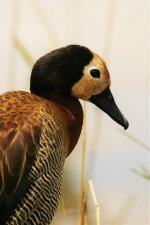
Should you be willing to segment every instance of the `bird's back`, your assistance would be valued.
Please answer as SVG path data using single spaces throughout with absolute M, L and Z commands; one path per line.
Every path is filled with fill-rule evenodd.
M 62 171 L 68 145 L 68 135 L 65 124 L 63 109 L 56 105 L 38 97 L 25 92 L 8 92 L 0 97 L 0 188 L 1 192 L 0 201 L 0 224 L 5 224 L 8 219 L 7 224 L 48 224 L 51 220 L 58 203 L 61 188 L 62 176 Z

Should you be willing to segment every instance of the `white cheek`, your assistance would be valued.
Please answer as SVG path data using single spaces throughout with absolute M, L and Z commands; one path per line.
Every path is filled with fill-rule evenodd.
M 82 78 L 78 82 L 74 84 L 71 90 L 72 96 L 73 96 L 80 99 L 87 100 L 92 96 L 95 95 L 100 94 L 105 88 L 109 86 L 110 82 L 110 80 L 108 76 L 106 76 L 104 69 L 103 63 L 101 62 L 100 58 L 96 56 L 97 57 L 94 57 L 92 61 L 84 68 L 83 73 L 84 74 Z M 101 71 L 100 78 L 94 78 L 90 73 L 90 71 L 93 69 L 99 69 L 97 70 Z

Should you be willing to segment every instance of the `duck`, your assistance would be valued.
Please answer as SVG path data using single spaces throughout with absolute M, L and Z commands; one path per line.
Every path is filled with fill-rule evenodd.
M 20 91 L 11 91 L 0 95 L 0 224 L 3 225 L 35 224 L 46 225 L 51 223 L 58 204 L 61 192 L 63 169 L 66 158 L 70 155 L 77 143 L 82 129 L 83 119 L 83 111 L 79 99 L 90 102 L 106 113 L 117 123 L 127 129 L 129 124 L 117 106 L 110 89 L 111 84 L 109 71 L 104 60 L 97 54 L 85 46 L 77 45 L 67 45 L 67 46 L 56 49 L 39 58 L 34 65 L 31 73 L 30 84 L 30 92 Z

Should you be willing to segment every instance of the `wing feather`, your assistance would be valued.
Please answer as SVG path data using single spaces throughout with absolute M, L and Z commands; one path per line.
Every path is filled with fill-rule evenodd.
M 3 130 L 1 126 L 0 135 L 0 193 L 3 194 L 9 194 L 14 192 L 18 186 L 21 178 L 26 168 L 30 166 L 32 160 L 31 159 L 35 154 L 40 137 L 41 129 L 41 127 L 36 124 L 28 124 L 28 127 L 26 124 L 22 124 L 21 129 L 20 126 L 12 129 L 3 126 Z

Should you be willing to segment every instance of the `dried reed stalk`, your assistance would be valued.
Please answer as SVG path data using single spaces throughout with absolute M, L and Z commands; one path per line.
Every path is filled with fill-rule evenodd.
M 85 192 L 85 164 L 86 146 L 86 102 L 84 102 L 83 105 L 84 116 L 84 120 L 82 134 L 82 152 L 81 169 L 81 177 L 80 194 L 80 206 L 79 221 L 78 225 L 88 225 L 87 210 L 87 199 L 89 191 L 90 191 L 92 196 L 95 207 L 96 215 L 96 225 L 100 225 L 100 212 L 98 203 L 97 199 L 93 185 L 93 184 L 91 180 L 88 181 L 88 189 L 86 193 Z
M 105 27 L 106 28 L 104 34 L 103 52 L 104 55 L 103 56 L 105 59 L 106 60 L 108 61 L 108 56 L 109 58 L 111 46 L 113 33 L 115 20 L 117 1 L 119 0 L 113 0 L 112 2 L 111 0 L 108 6 L 109 7 L 108 9 L 107 18 L 106 22 Z
M 64 217 L 66 217 L 66 212 L 65 208 L 64 199 L 62 196 L 60 199 L 62 211 Z
M 86 141 L 86 113 L 85 102 L 84 104 L 84 115 L 85 115 L 84 119 L 83 132 L 82 151 L 82 159 L 81 178 L 81 188 L 80 207 L 80 216 L 79 225 L 87 225 L 87 209 L 86 211 L 87 199 L 88 192 L 87 190 L 87 194 L 85 194 L 84 182 L 85 170 L 85 159 Z M 108 15 L 106 25 L 106 29 L 105 31 L 103 48 L 104 58 L 107 59 L 108 59 L 112 40 L 112 35 L 114 27 L 114 23 L 117 1 L 118 0 L 114 0 L 112 4 L 112 1 L 110 5 L 109 4 Z M 99 225 L 100 225 L 100 211 L 98 203 L 94 189 L 93 184 L 91 180 L 88 181 L 88 186 L 92 196 L 95 207 L 96 213 L 96 224 Z
M 89 194 L 90 191 L 92 197 L 95 208 L 96 225 L 100 225 L 100 210 L 96 195 L 93 184 L 94 183 L 90 180 L 88 180 L 88 184 L 87 191 L 85 195 L 84 204 L 85 205 L 84 216 L 85 220 L 84 221 L 84 225 L 88 225 L 88 221 L 87 216 L 88 215 L 87 210 L 87 201 Z
M 86 144 L 86 102 L 83 102 L 84 119 L 83 127 L 82 132 L 82 154 L 81 171 L 81 177 L 80 194 L 80 206 L 79 221 L 79 225 L 84 225 L 84 216 L 85 206 L 84 202 L 85 194 L 85 184 L 84 186 L 85 178 L 85 160 Z
M 88 190 L 90 190 L 93 200 L 95 206 L 96 216 L 96 225 L 100 225 L 100 211 L 99 206 L 96 195 L 94 188 L 93 183 L 90 179 L 88 182 L 88 188 L 89 186 Z

